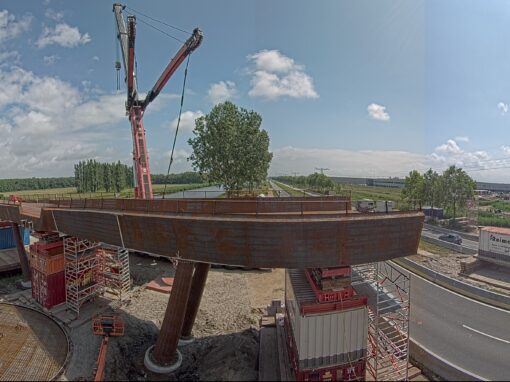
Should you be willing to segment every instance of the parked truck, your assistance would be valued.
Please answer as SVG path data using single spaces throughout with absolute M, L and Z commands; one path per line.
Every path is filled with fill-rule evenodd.
M 481 260 L 499 265 L 505 266 L 510 268 L 510 228 L 492 227 L 484 227 L 480 229 L 478 258 Z

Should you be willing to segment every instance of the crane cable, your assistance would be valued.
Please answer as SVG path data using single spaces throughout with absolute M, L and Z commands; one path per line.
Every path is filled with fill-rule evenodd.
M 165 197 L 168 179 L 173 161 L 174 152 L 178 133 L 181 119 L 185 90 L 189 61 L 190 61 L 191 53 L 188 56 L 185 69 L 181 97 L 180 108 L 176 127 L 171 154 L 168 167 L 167 172 L 165 179 L 165 185 L 163 194 L 163 198 Z
M 164 25 L 174 29 L 181 32 L 191 35 L 192 33 L 188 31 L 182 29 L 167 23 L 154 18 L 141 12 L 134 9 L 126 5 L 125 8 L 129 9 L 130 10 L 134 13 L 136 13 L 147 18 Z

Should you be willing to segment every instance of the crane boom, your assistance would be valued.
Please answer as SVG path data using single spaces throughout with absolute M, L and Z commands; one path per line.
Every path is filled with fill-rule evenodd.
M 135 71 L 136 16 L 127 16 L 128 23 L 127 28 L 121 11 L 126 7 L 116 2 L 113 6 L 117 31 L 117 36 L 121 48 L 125 73 L 125 80 L 127 87 L 127 93 L 126 110 L 131 124 L 133 140 L 133 158 L 135 177 L 135 197 L 143 199 L 153 199 L 153 194 L 145 132 L 143 124 L 143 116 L 146 108 L 158 95 L 180 65 L 201 43 L 203 35 L 199 28 L 195 28 L 192 35 L 183 45 L 167 66 L 164 71 L 143 101 L 139 100 Z

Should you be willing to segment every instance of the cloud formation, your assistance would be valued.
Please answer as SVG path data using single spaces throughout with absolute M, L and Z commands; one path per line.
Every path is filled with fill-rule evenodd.
M 55 55 L 52 55 L 48 56 L 44 56 L 43 58 L 43 62 L 47 65 L 52 65 L 56 63 L 59 59 L 59 56 Z
M 236 97 L 237 93 L 236 84 L 232 81 L 222 81 L 213 84 L 212 83 L 208 91 L 208 98 L 210 102 L 214 105 Z
M 186 111 L 182 113 L 180 122 L 179 129 L 182 130 L 192 131 L 195 127 L 195 120 L 200 117 L 204 115 L 204 113 L 200 110 L 196 110 L 198 111 Z M 170 124 L 170 129 L 175 130 L 177 126 L 178 118 L 177 116 Z
M 26 15 L 18 19 L 12 14 L 11 14 L 6 10 L 2 10 L 0 13 L 0 43 L 16 37 L 29 29 L 32 20 L 31 16 Z
M 389 115 L 386 111 L 386 107 L 378 104 L 373 103 L 369 105 L 368 104 L 367 110 L 370 117 L 371 118 L 377 120 L 383 121 L 387 121 L 391 120 Z
M 251 88 L 248 94 L 253 97 L 259 97 L 271 100 L 275 100 L 282 97 L 301 98 L 318 98 L 319 96 L 314 88 L 313 79 L 306 73 L 303 65 L 296 64 L 294 60 L 282 54 L 277 50 L 263 50 L 247 57 L 254 67 L 249 70 L 252 77 L 250 82 Z
M 77 27 L 72 27 L 65 23 L 59 23 L 53 28 L 45 27 L 40 37 L 36 42 L 36 46 L 39 48 L 43 48 L 49 45 L 55 44 L 63 47 L 70 48 L 85 44 L 91 41 L 91 39 L 88 33 L 82 34 Z
M 500 110 L 501 114 L 501 115 L 505 115 L 508 111 L 508 104 L 507 104 L 503 102 L 499 102 L 497 105 L 497 108 Z

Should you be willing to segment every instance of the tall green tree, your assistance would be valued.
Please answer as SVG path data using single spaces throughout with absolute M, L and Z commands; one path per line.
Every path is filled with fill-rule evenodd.
M 406 175 L 405 181 L 404 188 L 402 192 L 405 200 L 409 202 L 415 207 L 423 202 L 425 196 L 424 187 L 424 177 L 416 170 L 412 170 L 407 177 Z
M 455 166 L 451 166 L 446 170 L 444 171 L 442 176 L 444 185 L 445 205 L 453 214 L 453 219 L 455 220 L 458 208 L 465 205 L 467 200 L 473 197 L 474 191 L 476 187 L 476 182 L 463 170 Z
M 266 131 L 261 128 L 262 117 L 257 113 L 239 107 L 228 101 L 217 105 L 208 114 L 195 120 L 194 138 L 189 139 L 188 142 L 194 150 L 189 159 L 192 161 L 193 168 L 206 177 L 208 181 L 222 183 L 227 191 L 240 189 L 246 186 L 251 188 L 266 179 L 268 170 L 272 155 L 269 151 L 269 137 Z

